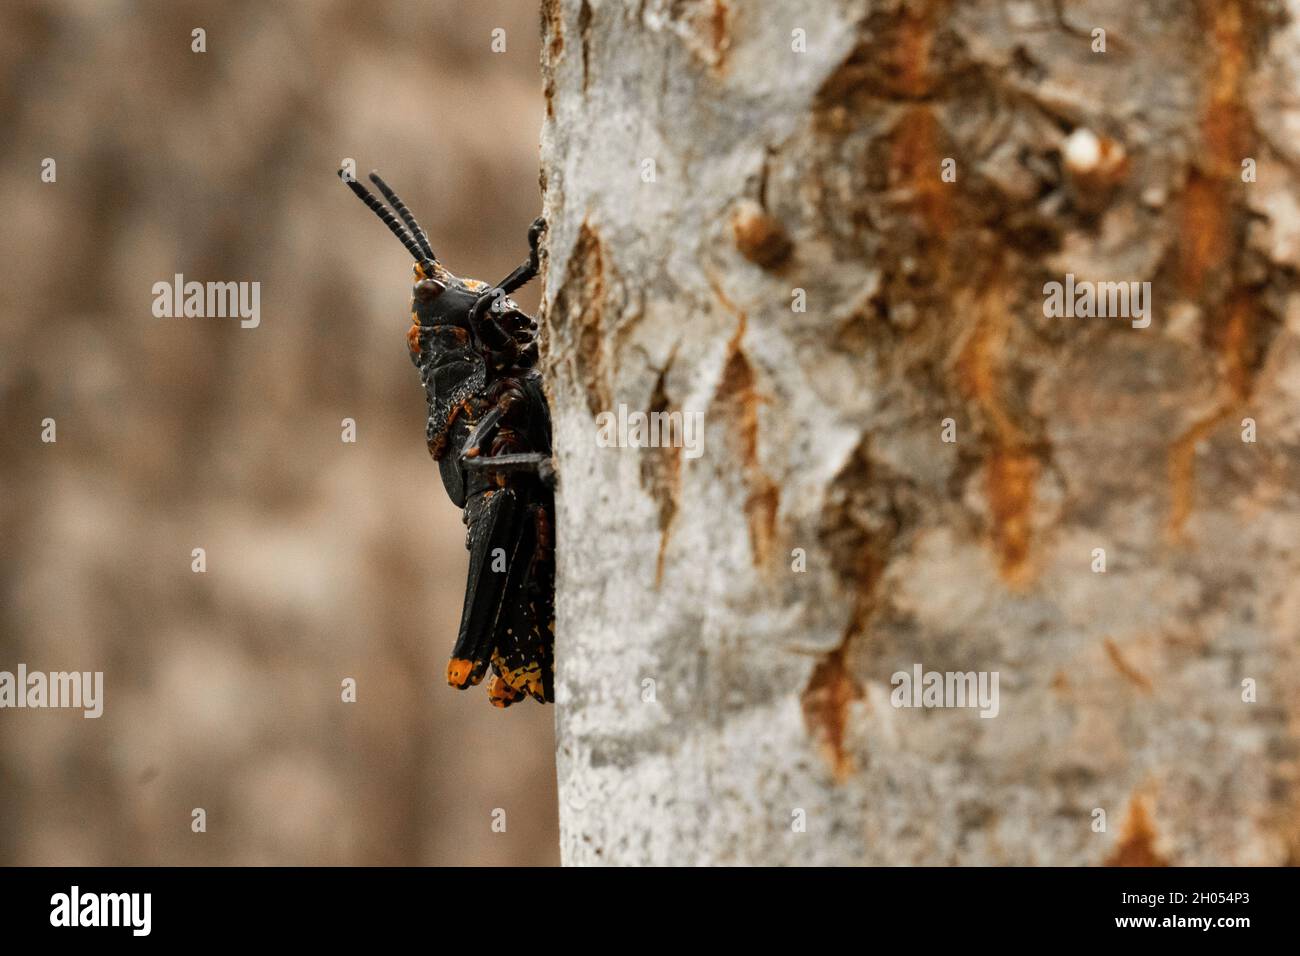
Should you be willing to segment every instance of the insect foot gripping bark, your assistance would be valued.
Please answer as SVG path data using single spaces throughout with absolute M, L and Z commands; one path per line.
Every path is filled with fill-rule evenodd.
M 425 233 L 407 207 L 375 172 L 369 178 L 392 207 L 391 211 L 342 169 L 342 180 L 381 220 L 415 258 L 411 326 L 407 334 L 410 354 L 425 387 L 428 405 L 427 442 L 451 501 L 463 510 L 470 561 L 462 618 L 446 676 L 450 685 L 463 689 L 479 683 L 491 666 L 487 692 L 492 705 L 504 708 L 528 695 L 542 703 L 553 701 L 554 551 L 554 483 L 550 415 L 538 368 L 538 325 L 508 297 L 539 273 L 539 245 L 546 223 L 539 217 L 529 231 L 530 258 L 495 285 L 455 276 L 437 260 Z

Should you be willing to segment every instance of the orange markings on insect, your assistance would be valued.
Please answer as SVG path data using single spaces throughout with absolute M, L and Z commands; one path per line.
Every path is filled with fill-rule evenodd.
M 456 420 L 462 413 L 471 414 L 472 410 L 467 399 L 454 406 L 448 416 L 446 423 L 428 443 L 428 448 L 431 455 L 435 460 L 440 460 L 445 450 L 451 430 Z
M 516 668 L 508 668 L 498 657 L 496 660 L 497 666 L 501 673 L 502 680 L 521 696 L 525 692 L 540 700 L 544 700 L 544 690 L 540 664 L 536 661 L 531 661 L 523 666 Z
M 544 509 L 539 508 L 535 513 L 535 523 L 537 548 L 539 555 L 553 543 L 550 524 Z
M 462 688 L 468 686 L 468 680 L 474 664 L 469 660 L 465 659 L 452 658 L 449 663 L 447 671 L 447 680 L 450 685 Z
M 497 675 L 493 675 L 489 680 L 486 688 L 491 705 L 500 708 L 505 708 L 522 698 L 522 695 Z
M 420 326 L 416 324 L 409 329 L 407 334 L 408 344 L 411 352 L 415 355 L 419 355 L 421 351 L 420 336 Z

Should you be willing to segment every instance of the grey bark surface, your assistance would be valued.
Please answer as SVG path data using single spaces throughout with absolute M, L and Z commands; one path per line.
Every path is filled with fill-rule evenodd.
M 557 721 L 562 855 L 567 864 L 1277 864 L 1298 858 L 1300 539 L 1300 191 L 1299 5 L 1245 0 L 1087 2 L 739 0 L 549 0 L 542 9 L 548 114 L 543 133 L 543 186 L 550 227 L 543 316 L 561 486 L 558 501 Z M 1152 321 L 1044 317 L 1044 283 L 1065 277 L 1152 284 Z M 925 670 L 999 672 L 1000 713 L 891 706 L 891 674 Z M 596 414 L 629 410 L 704 412 L 705 451 L 597 447 Z

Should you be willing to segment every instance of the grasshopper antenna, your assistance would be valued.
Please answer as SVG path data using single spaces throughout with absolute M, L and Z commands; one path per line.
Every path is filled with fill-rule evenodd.
M 370 208 L 402 243 L 418 263 L 433 265 L 431 260 L 392 213 L 370 193 L 364 186 L 348 175 L 344 169 L 340 169 L 338 175 L 348 188 Z
M 406 205 L 379 175 L 377 171 L 371 171 L 368 178 L 379 190 L 405 224 L 425 255 L 430 260 L 436 260 L 436 256 L 432 250 L 425 232 Z

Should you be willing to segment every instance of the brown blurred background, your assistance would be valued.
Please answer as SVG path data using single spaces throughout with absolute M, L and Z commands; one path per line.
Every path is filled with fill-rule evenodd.
M 537 140 L 542 118 L 537 11 L 532 2 L 415 0 L 155 3 L 7 0 L 0 43 L 0 391 L 3 396 L 0 669 L 105 671 L 105 715 L 95 721 L 76 711 L 0 710 L 0 864 L 541 864 L 558 862 L 551 711 L 529 701 L 499 713 L 479 689 L 457 694 L 442 678 L 459 615 L 466 565 L 460 514 L 447 500 L 424 446 L 425 398 L 405 348 L 411 260 L 334 175 L 344 157 L 381 170 L 420 218 L 440 256 L 457 272 L 495 281 L 525 257 L 527 227 L 539 210 Z M 241 330 L 237 319 L 155 319 L 151 286 L 178 273 L 188 280 L 261 282 L 261 327 Z M 40 442 L 42 418 L 57 420 L 57 444 Z M 357 420 L 357 444 L 341 442 L 341 419 Z M 206 548 L 207 573 L 191 572 L 191 549 Z M 341 681 L 357 679 L 358 703 L 341 702 Z M 190 832 L 193 808 L 207 810 L 207 833 Z M 191 52 L 191 30 L 205 28 L 207 53 Z M 40 181 L 45 157 L 57 160 L 57 182 Z M 506 52 L 490 50 L 495 27 L 506 29 Z M 492 831 L 495 809 L 505 810 L 506 832 Z M 530 310 L 538 300 L 533 287 L 517 297 Z

